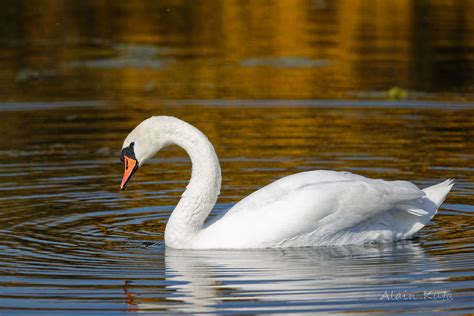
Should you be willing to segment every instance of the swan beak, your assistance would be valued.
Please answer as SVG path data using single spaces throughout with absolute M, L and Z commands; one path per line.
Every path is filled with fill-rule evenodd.
M 138 162 L 134 159 L 127 156 L 124 156 L 124 164 L 125 168 L 123 178 L 120 186 L 121 190 L 124 190 L 135 172 L 138 168 Z

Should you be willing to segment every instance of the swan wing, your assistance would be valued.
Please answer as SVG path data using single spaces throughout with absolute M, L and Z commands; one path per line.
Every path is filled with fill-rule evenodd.
M 346 231 L 366 222 L 384 212 L 397 208 L 413 214 L 422 213 L 411 202 L 424 196 L 424 192 L 408 181 L 392 181 L 376 180 L 346 172 L 340 172 L 319 170 L 296 174 L 278 180 L 264 187 L 245 198 L 231 209 L 209 222 L 205 230 L 209 232 L 209 236 L 226 236 L 221 242 L 228 242 L 230 248 L 235 247 L 255 246 L 257 240 L 261 241 L 259 246 L 270 246 L 317 232 L 319 241 L 323 235 L 328 238 L 342 231 Z M 218 245 L 219 248 L 227 245 Z
M 341 202 L 341 199 L 346 198 L 352 203 L 358 201 L 365 207 L 374 203 L 369 197 L 380 199 L 390 199 L 386 202 L 400 203 L 404 201 L 410 201 L 425 194 L 413 184 L 406 181 L 392 181 L 376 180 L 368 178 L 345 171 L 340 172 L 327 170 L 318 170 L 294 174 L 280 179 L 256 191 L 243 199 L 224 214 L 229 215 L 241 212 L 250 211 L 277 203 L 279 204 L 285 201 L 289 202 L 298 197 L 299 193 L 306 194 L 313 190 L 322 193 L 322 195 L 332 196 Z M 338 196 L 334 196 L 334 191 L 344 190 Z M 303 204 L 310 201 L 304 200 Z
M 287 176 L 277 180 L 265 186 L 249 195 L 233 206 L 225 215 L 229 215 L 240 212 L 258 208 L 291 197 L 291 195 L 298 191 L 319 183 L 345 181 L 357 178 L 358 176 L 348 172 L 338 172 L 327 170 L 317 170 L 313 171 L 303 172 Z

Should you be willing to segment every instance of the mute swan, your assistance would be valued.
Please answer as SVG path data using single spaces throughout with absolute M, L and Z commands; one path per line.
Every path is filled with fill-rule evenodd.
M 175 144 L 185 149 L 192 161 L 192 174 L 188 186 L 170 217 L 165 230 L 165 243 L 168 247 L 186 249 L 213 249 L 226 248 L 233 249 L 318 246 L 390 242 L 411 237 L 425 225 L 435 214 L 453 185 L 453 181 L 449 180 L 421 190 L 408 181 L 388 181 L 372 179 L 346 172 L 322 170 L 303 172 L 282 178 L 254 192 L 228 210 L 210 220 L 205 222 L 219 195 L 221 183 L 221 172 L 218 158 L 212 145 L 204 134 L 191 125 L 174 117 L 156 116 L 147 119 L 138 125 L 126 138 L 123 144 L 121 156 L 125 169 L 120 189 L 124 190 L 137 169 L 164 147 Z

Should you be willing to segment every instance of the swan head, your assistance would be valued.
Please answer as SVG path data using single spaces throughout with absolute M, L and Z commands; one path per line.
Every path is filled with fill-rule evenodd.
M 120 159 L 124 164 L 124 173 L 120 188 L 124 190 L 134 174 L 143 164 L 165 146 L 167 142 L 165 141 L 164 137 L 160 137 L 161 134 L 159 128 L 162 127 L 159 117 L 152 117 L 147 119 L 138 125 L 126 138 L 123 144 Z

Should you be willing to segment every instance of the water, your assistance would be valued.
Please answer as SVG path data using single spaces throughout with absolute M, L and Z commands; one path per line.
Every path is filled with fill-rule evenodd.
M 427 313 L 467 314 L 474 312 L 474 212 L 474 94 L 474 37 L 470 3 L 451 5 L 441 1 L 421 3 L 290 1 L 272 5 L 261 2 L 206 2 L 200 5 L 181 1 L 127 3 L 48 1 L 40 8 L 18 2 L 0 11 L 6 21 L 0 28 L 0 215 L 0 315 L 61 314 L 212 313 L 248 314 L 263 313 Z M 167 148 L 137 173 L 125 192 L 118 191 L 123 170 L 119 158 L 122 140 L 141 119 L 162 114 L 178 116 L 200 128 L 215 146 L 223 169 L 223 187 L 214 215 L 260 187 L 287 174 L 314 169 L 346 170 L 372 177 L 409 180 L 423 188 L 448 178 L 456 178 L 456 185 L 433 222 L 412 240 L 388 245 L 243 251 L 175 251 L 163 247 L 164 226 L 189 178 L 191 164 L 182 149 Z

